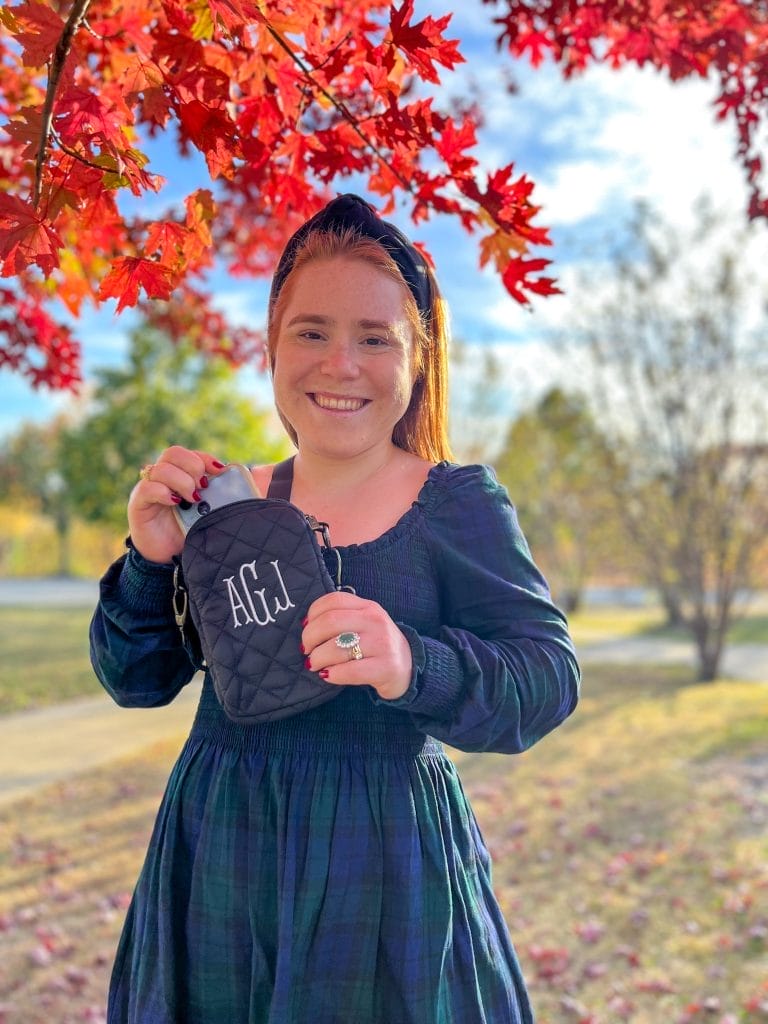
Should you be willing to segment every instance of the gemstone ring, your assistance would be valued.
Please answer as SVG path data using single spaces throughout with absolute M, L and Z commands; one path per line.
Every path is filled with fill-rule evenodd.
M 341 632 L 336 638 L 335 642 L 338 647 L 350 651 L 353 660 L 360 660 L 364 658 L 360 644 L 360 636 L 357 632 Z

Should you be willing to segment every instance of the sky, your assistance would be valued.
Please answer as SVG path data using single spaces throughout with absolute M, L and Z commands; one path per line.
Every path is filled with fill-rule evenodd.
M 557 69 L 547 64 L 535 70 L 496 54 L 490 11 L 477 2 L 458 5 L 447 35 L 460 37 L 467 64 L 443 76 L 443 87 L 450 96 L 471 91 L 481 97 L 485 120 L 477 153 L 484 168 L 496 168 L 512 161 L 536 182 L 533 201 L 543 206 L 537 222 L 550 228 L 553 246 L 534 254 L 548 256 L 564 295 L 536 300 L 525 310 L 509 297 L 493 269 L 478 269 L 478 242 L 450 218 L 436 218 L 415 230 L 405 215 L 392 217 L 408 234 L 425 243 L 435 260 L 441 285 L 451 308 L 454 335 L 467 345 L 494 351 L 503 360 L 505 416 L 531 402 L 564 372 L 550 342 L 552 331 L 566 329 L 579 298 L 574 282 L 586 268 L 599 288 L 606 241 L 619 235 L 636 199 L 649 199 L 667 222 L 682 227 L 691 220 L 694 200 L 709 193 L 736 224 L 743 223 L 747 197 L 742 172 L 735 159 L 735 134 L 732 126 L 714 121 L 715 82 L 696 80 L 673 84 L 652 69 L 592 70 L 565 83 Z M 125 351 L 131 316 L 116 317 L 110 304 L 76 326 L 83 348 L 86 380 L 96 366 L 119 363 Z M 17 429 L 21 420 L 44 420 L 71 402 L 69 397 L 33 390 L 7 371 L 0 371 L 0 437 Z M 268 284 L 216 275 L 217 304 L 236 322 L 263 324 Z M 188 172 L 166 144 L 153 149 L 151 169 L 170 181 L 159 198 L 171 204 L 192 187 Z M 269 403 L 270 386 L 264 377 L 245 370 L 240 376 L 241 388 L 252 391 L 259 405 Z M 448 0 L 419 0 L 416 13 L 444 13 Z M 458 395 L 468 384 L 472 361 L 451 386 Z M 504 63 L 518 89 L 510 94 L 500 70 Z M 339 192 L 351 187 L 339 181 Z M 207 183 L 201 176 L 193 185 Z

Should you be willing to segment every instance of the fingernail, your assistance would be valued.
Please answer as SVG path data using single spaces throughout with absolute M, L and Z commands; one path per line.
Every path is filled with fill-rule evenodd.
M 301 624 L 303 628 L 304 627 L 306 626 L 308 622 L 308 618 L 306 617 L 302 620 Z
M 302 645 L 301 643 L 299 648 L 302 655 L 305 655 L 306 653 L 305 648 L 303 644 Z
M 192 497 L 195 502 L 199 502 L 200 501 L 202 497 L 199 491 L 195 490 L 196 491 L 193 491 Z
M 320 678 L 327 679 L 329 675 L 329 670 L 327 669 L 323 669 L 319 671 Z
M 212 460 L 212 465 L 217 469 L 221 469 L 226 465 L 218 460 Z
M 200 479 L 200 487 L 204 488 L 208 488 L 209 482 L 207 476 L 203 475 Z
M 306 668 L 311 670 L 311 662 L 310 658 L 305 658 L 305 662 L 304 663 Z
M 172 493 L 171 495 L 171 499 L 175 504 L 179 504 L 182 500 L 180 496 L 178 494 Z

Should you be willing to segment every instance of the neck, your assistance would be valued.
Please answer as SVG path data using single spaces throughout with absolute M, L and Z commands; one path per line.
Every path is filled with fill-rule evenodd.
M 361 486 L 382 474 L 395 462 L 408 454 L 389 442 L 354 456 L 338 459 L 317 454 L 306 448 L 300 448 L 295 458 L 294 469 L 294 478 L 305 488 L 328 495 L 334 492 L 343 492 Z

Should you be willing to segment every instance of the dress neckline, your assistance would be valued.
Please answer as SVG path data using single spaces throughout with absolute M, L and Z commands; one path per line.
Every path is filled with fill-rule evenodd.
M 430 468 L 424 481 L 415 499 L 394 524 L 377 537 L 365 541 L 343 545 L 334 544 L 332 534 L 330 538 L 332 546 L 341 553 L 352 554 L 361 553 L 367 553 L 377 548 L 386 546 L 396 541 L 405 533 L 410 531 L 434 498 L 438 484 L 445 471 L 451 464 L 446 460 L 442 460 Z

